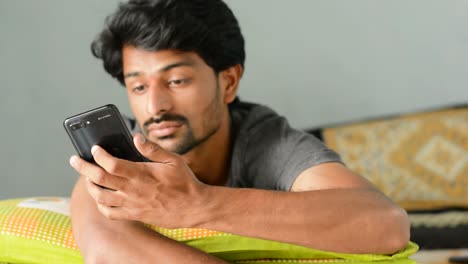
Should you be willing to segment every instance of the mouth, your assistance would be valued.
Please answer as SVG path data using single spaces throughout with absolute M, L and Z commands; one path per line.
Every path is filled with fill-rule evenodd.
M 158 124 L 156 123 L 151 124 L 147 127 L 148 135 L 152 135 L 158 138 L 165 138 L 170 136 L 176 133 L 179 128 L 183 125 L 177 122 L 162 122 Z

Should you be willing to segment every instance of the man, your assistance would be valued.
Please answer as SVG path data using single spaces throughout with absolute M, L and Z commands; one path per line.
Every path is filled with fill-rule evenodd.
M 93 54 L 103 60 L 105 69 L 126 87 L 131 108 L 136 120 L 135 129 L 142 129 L 133 139 L 137 149 L 152 162 L 136 163 L 115 158 L 96 145 L 92 151 L 98 167 L 75 156 L 69 161 L 82 176 L 77 183 L 72 196 L 72 220 L 75 238 L 87 263 L 188 263 L 221 263 L 221 260 L 190 247 L 162 236 L 144 227 L 142 222 L 168 228 L 195 227 L 211 229 L 247 236 L 292 243 L 318 249 L 354 253 L 394 253 L 406 245 L 409 239 L 409 225 L 406 213 L 374 188 L 371 184 L 345 167 L 337 155 L 312 136 L 290 128 L 287 121 L 265 106 L 240 102 L 235 95 L 244 69 L 244 41 L 237 22 L 230 9 L 220 0 L 133 0 L 121 6 L 106 21 L 106 26 L 92 45 Z M 101 185 L 116 191 L 96 186 Z

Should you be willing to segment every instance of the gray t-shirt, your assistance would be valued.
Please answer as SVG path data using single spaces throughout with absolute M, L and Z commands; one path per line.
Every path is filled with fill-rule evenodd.
M 230 106 L 232 122 L 233 142 L 231 165 L 229 174 L 228 187 L 239 187 L 289 191 L 297 176 L 310 167 L 327 162 L 342 162 L 338 154 L 328 148 L 319 140 L 311 134 L 291 128 L 286 119 L 265 106 L 243 102 L 237 102 Z
M 306 169 L 319 164 L 329 162 L 342 162 L 338 154 L 328 148 L 319 140 L 311 134 L 291 128 L 285 118 L 280 116 L 266 106 L 244 102 L 236 101 L 230 107 L 232 130 L 232 150 L 230 168 L 226 186 L 238 188 L 250 188 L 289 191 L 297 176 Z M 129 118 L 125 118 L 128 126 L 133 134 L 140 131 L 135 121 Z

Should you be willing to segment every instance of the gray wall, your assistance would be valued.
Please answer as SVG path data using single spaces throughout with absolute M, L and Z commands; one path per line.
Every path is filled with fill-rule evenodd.
M 238 17 L 247 41 L 247 70 L 241 83 L 240 94 L 242 98 L 267 104 L 289 118 L 292 124 L 299 128 L 309 128 L 344 121 L 419 110 L 468 101 L 468 1 L 420 0 L 387 0 L 383 1 L 367 0 L 342 1 L 334 0 L 296 0 L 292 1 L 274 0 L 229 0 L 228 2 Z M 22 0 L 8 1 L 0 1 L 0 75 L 1 79 L 0 110 L 2 115 L 0 135 L 0 199 L 38 195 L 57 195 L 68 196 L 76 179 L 76 174 L 68 165 L 68 158 L 74 151 L 62 127 L 62 120 L 72 114 L 108 103 L 114 103 L 125 113 L 130 114 L 124 90 L 102 70 L 101 64 L 92 57 L 89 51 L 89 44 L 102 25 L 105 15 L 115 7 L 117 0 L 66 0 Z

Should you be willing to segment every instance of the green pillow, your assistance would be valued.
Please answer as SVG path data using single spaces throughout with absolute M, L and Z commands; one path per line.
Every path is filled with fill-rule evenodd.
M 78 249 L 73 237 L 69 215 L 69 199 L 57 197 L 31 198 L 0 201 L 0 263 L 32 263 L 67 264 L 83 263 L 83 259 Z M 166 236 L 194 247 L 233 263 L 368 263 L 372 262 L 381 264 L 392 263 L 406 264 L 407 263 L 416 263 L 407 257 L 418 250 L 417 245 L 410 242 L 407 247 L 392 256 L 365 254 L 346 254 L 321 251 L 295 245 L 235 235 L 211 230 L 183 228 L 175 229 L 167 229 L 148 226 L 156 231 Z

